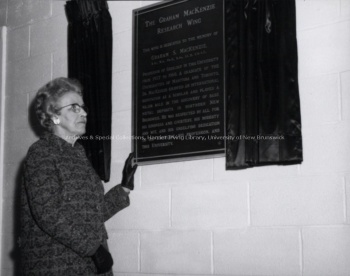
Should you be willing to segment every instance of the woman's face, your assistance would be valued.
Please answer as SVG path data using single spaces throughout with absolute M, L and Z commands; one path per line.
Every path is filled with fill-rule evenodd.
M 56 108 L 60 109 L 59 111 L 60 115 L 54 115 L 59 119 L 60 123 L 56 125 L 55 124 L 56 128 L 54 132 L 60 136 L 65 139 L 66 138 L 74 136 L 80 136 L 84 134 L 86 130 L 87 114 L 82 107 L 79 112 L 75 112 L 77 111 L 72 104 L 77 104 L 81 106 L 85 105 L 81 96 L 75 92 L 68 92 L 58 99 L 56 104 Z

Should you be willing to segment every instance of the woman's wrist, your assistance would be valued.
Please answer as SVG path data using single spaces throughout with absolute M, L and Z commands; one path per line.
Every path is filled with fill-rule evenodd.
M 123 189 L 125 193 L 129 194 L 131 190 L 127 188 L 122 186 L 122 190 Z

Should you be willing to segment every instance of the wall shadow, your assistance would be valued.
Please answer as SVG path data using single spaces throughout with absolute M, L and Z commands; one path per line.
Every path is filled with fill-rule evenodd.
M 21 195 L 21 186 L 23 173 L 23 169 L 24 157 L 22 161 L 21 161 L 16 174 L 15 183 L 15 189 L 14 196 L 13 201 L 14 199 L 13 206 L 14 204 L 13 213 L 13 230 L 14 228 L 13 236 L 13 240 L 14 242 L 13 247 L 10 253 L 10 258 L 12 259 L 14 267 L 13 275 L 16 276 L 20 276 L 21 274 L 20 251 L 19 243 L 20 229 L 20 208 L 21 204 L 20 202 L 21 198 L 20 193 Z
M 24 152 L 22 161 L 19 164 L 16 175 L 14 181 L 15 188 L 14 190 L 13 207 L 14 205 L 13 212 L 13 246 L 11 251 L 9 252 L 10 258 L 13 262 L 14 267 L 12 276 L 18 276 L 22 275 L 21 272 L 20 247 L 20 239 L 19 241 L 20 233 L 20 229 L 21 201 L 21 197 L 23 177 L 23 167 L 25 159 L 26 152 Z M 38 138 L 44 133 L 44 129 L 40 125 L 36 117 L 34 109 L 34 99 L 30 105 L 28 109 L 28 115 L 29 129 L 31 129 Z

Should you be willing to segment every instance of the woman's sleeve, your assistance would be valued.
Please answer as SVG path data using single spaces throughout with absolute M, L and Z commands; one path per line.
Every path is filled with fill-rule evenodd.
M 104 208 L 104 217 L 105 221 L 106 221 L 119 211 L 129 206 L 130 202 L 128 194 L 124 191 L 121 185 L 117 185 L 114 187 L 105 194 L 104 203 L 105 201 Z
M 28 153 L 27 161 L 25 163 L 24 173 L 25 177 L 25 186 L 29 205 L 33 216 L 38 226 L 47 234 L 60 243 L 70 248 L 78 254 L 82 256 L 88 256 L 101 243 L 102 239 L 97 231 L 95 231 L 90 223 L 85 223 L 83 218 L 73 216 L 78 215 L 82 210 L 71 216 L 66 216 L 67 212 L 63 212 L 65 203 L 62 197 L 62 186 L 60 185 L 58 172 L 56 168 L 54 160 L 49 153 L 37 152 Z M 77 204 L 75 207 L 72 203 L 68 206 L 72 207 L 71 212 L 75 212 L 77 208 L 85 208 Z

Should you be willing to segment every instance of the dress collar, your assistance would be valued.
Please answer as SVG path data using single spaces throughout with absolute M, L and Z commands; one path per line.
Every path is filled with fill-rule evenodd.
M 52 133 L 47 133 L 42 136 L 42 139 L 47 141 L 51 145 L 60 149 L 60 151 L 76 149 L 82 149 L 82 145 L 77 141 L 75 142 L 74 146 L 73 146 L 65 140 L 58 136 Z

